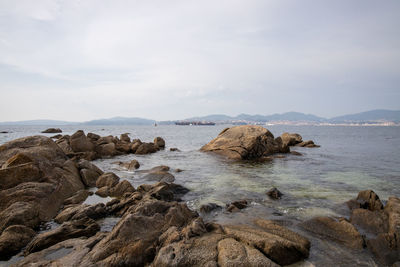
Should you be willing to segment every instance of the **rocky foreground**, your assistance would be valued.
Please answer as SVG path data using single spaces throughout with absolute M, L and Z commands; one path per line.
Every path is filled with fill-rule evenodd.
M 24 257 L 14 266 L 273 266 L 288 265 L 305 259 L 309 256 L 311 244 L 307 238 L 286 228 L 278 222 L 264 219 L 255 219 L 251 225 L 222 225 L 214 223 L 205 223 L 198 213 L 189 209 L 186 204 L 180 201 L 180 197 L 189 191 L 184 187 L 173 183 L 164 165 L 147 172 L 160 182 L 135 188 L 126 180 L 121 180 L 114 173 L 105 173 L 85 158 L 93 158 L 112 155 L 102 153 L 104 145 L 116 148 L 126 143 L 127 153 L 133 153 L 140 147 L 126 138 L 96 137 L 79 131 L 75 135 L 59 138 L 57 143 L 43 135 L 18 139 L 0 146 L 0 260 L 6 260 L 20 252 Z M 400 260 L 400 198 L 391 197 L 385 207 L 373 191 L 362 191 L 356 199 L 348 202 L 352 214 L 350 219 L 342 218 L 316 217 L 300 225 L 310 235 L 331 240 L 354 249 L 369 249 L 380 264 L 390 266 Z M 265 156 L 276 149 L 276 143 L 283 147 L 302 143 L 301 137 L 292 134 L 274 139 L 268 132 L 258 128 L 243 127 L 243 136 L 236 136 L 238 129 L 234 127 L 223 132 L 219 136 L 223 141 L 211 141 L 214 147 L 221 145 L 235 158 L 251 159 L 255 156 Z M 98 187 L 96 194 L 114 197 L 109 203 L 92 205 L 82 204 L 90 194 L 88 188 Z M 101 231 L 100 220 L 114 216 L 120 220 L 109 233 Z M 59 226 L 48 231 L 39 231 L 42 224 L 53 219 Z M 227 210 L 239 210 L 246 207 L 242 202 L 230 204 Z M 125 167 L 139 168 L 138 162 L 132 162 Z M 234 146 L 225 145 L 228 138 L 236 141 Z M 254 131 L 261 131 L 261 137 L 255 137 Z

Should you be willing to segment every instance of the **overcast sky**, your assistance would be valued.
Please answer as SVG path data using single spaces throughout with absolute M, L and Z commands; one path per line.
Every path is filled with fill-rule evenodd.
M 39 119 L 54 119 L 78 121 L 117 116 L 142 117 L 159 120 L 176 119 L 216 113 L 235 115 L 240 113 L 267 114 L 297 111 L 328 117 L 379 108 L 400 109 L 400 1 L 338 0 L 333 1 L 255 0 L 147 1 L 73 0 L 0 0 L 0 121 Z

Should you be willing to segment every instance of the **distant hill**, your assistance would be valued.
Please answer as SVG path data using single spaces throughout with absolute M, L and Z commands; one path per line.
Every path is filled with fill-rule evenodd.
M 395 111 L 391 110 L 386 110 L 380 109 L 378 110 L 374 110 L 353 114 L 340 116 L 329 119 L 329 122 L 336 123 L 357 122 L 389 121 L 392 122 L 400 122 L 400 110 Z
M 82 124 L 89 125 L 151 125 L 155 123 L 155 122 L 156 121 L 147 119 L 134 117 L 129 118 L 123 117 L 113 117 L 115 118 L 103 119 L 93 120 L 85 122 Z
M 250 121 L 257 122 L 280 121 L 304 121 L 321 122 L 326 121 L 326 119 L 311 114 L 307 114 L 296 112 L 287 112 L 287 113 L 267 115 L 261 115 L 257 114 L 255 115 L 245 114 L 241 114 L 235 117 L 219 114 L 211 115 L 200 117 L 196 117 L 185 119 L 185 121 L 210 121 L 215 122 L 238 121 Z
M 57 126 L 70 125 L 74 125 L 81 124 L 78 122 L 73 122 L 54 120 L 28 120 L 24 121 L 20 121 L 4 122 L 0 122 L 0 125 L 17 125 L 36 126 Z

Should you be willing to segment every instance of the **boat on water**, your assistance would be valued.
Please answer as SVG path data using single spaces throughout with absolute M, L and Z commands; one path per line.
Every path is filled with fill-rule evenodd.
M 205 125 L 206 126 L 214 126 L 215 124 L 214 122 L 198 121 L 179 121 L 174 123 L 176 124 L 174 125 L 183 125 L 187 126 L 186 125 L 190 126 L 192 125 L 201 126 Z

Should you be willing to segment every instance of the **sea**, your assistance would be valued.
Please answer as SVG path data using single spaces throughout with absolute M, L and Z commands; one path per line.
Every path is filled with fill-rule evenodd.
M 238 212 L 230 213 L 222 209 L 204 216 L 204 220 L 225 224 L 250 224 L 257 218 L 276 220 L 293 230 L 310 238 L 312 245 L 309 259 L 293 266 L 378 266 L 370 253 L 366 250 L 358 251 L 349 249 L 331 241 L 318 238 L 305 232 L 298 224 L 315 216 L 349 217 L 349 212 L 344 202 L 356 197 L 360 190 L 373 189 L 384 202 L 391 196 L 400 196 L 400 127 L 382 126 L 308 126 L 274 125 L 264 126 L 277 137 L 284 132 L 298 133 L 306 140 L 313 140 L 320 148 L 291 147 L 292 151 L 300 152 L 302 156 L 286 154 L 284 158 L 276 158 L 269 162 L 232 161 L 210 153 L 201 152 L 200 148 L 218 135 L 222 130 L 231 125 L 199 126 L 179 126 L 175 125 L 141 126 L 122 125 L 118 126 L 72 126 L 61 126 L 63 133 L 71 135 L 78 130 L 95 133 L 104 136 L 111 135 L 118 136 L 123 133 L 129 133 L 131 139 L 139 139 L 145 142 L 151 142 L 158 135 L 166 140 L 166 149 L 150 155 L 136 155 L 132 154 L 97 160 L 93 162 L 104 171 L 112 171 L 122 179 L 126 179 L 136 187 L 142 184 L 154 182 L 145 180 L 144 174 L 139 171 L 162 165 L 169 166 L 177 184 L 187 187 L 191 191 L 182 198 L 191 209 L 199 211 L 201 204 L 215 203 L 223 207 L 230 202 L 245 199 L 249 202 L 249 207 Z M 0 126 L 0 132 L 5 131 L 10 132 L 0 134 L 0 144 L 17 138 L 34 135 L 52 136 L 55 134 L 40 134 L 49 126 Z M 120 168 L 115 161 L 126 161 L 137 159 L 141 165 L 138 171 L 129 172 Z M 272 200 L 266 195 L 267 191 L 276 186 L 284 195 L 280 200 Z M 109 201 L 95 195 L 85 202 L 89 203 L 104 202 Z M 110 219 L 103 227 L 110 230 L 117 220 Z M 177 147 L 180 151 L 169 151 Z M 183 171 L 176 172 L 177 168 Z

